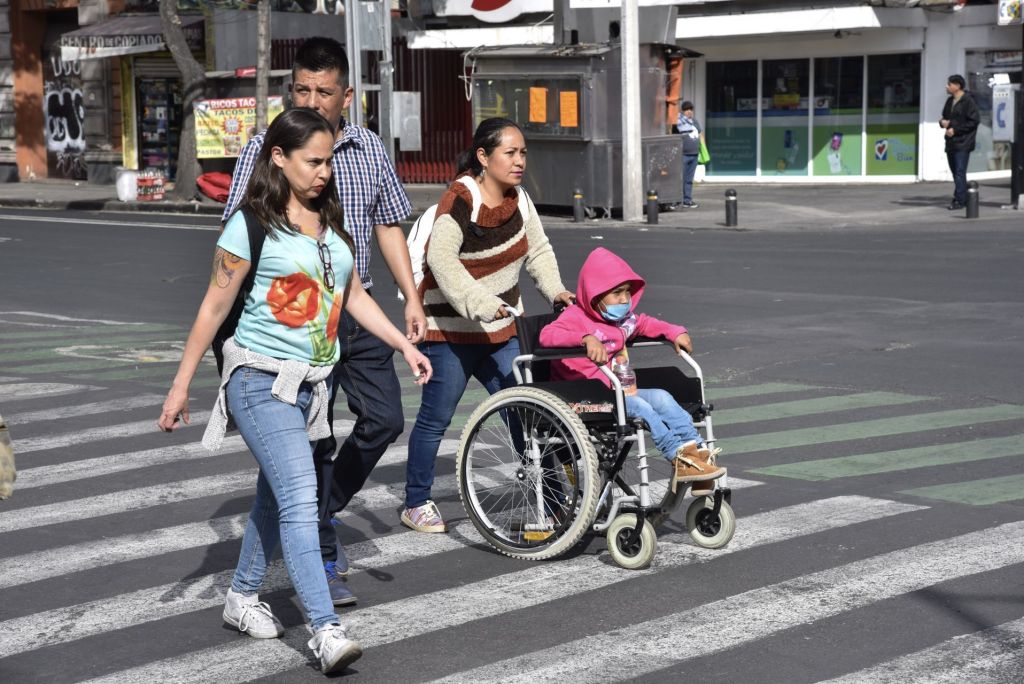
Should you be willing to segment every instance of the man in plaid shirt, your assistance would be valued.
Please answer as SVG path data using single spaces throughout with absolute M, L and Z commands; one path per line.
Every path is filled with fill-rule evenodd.
M 376 133 L 348 123 L 342 115 L 352 102 L 353 90 L 348 84 L 348 61 L 343 45 L 327 37 L 313 37 L 304 42 L 294 58 L 291 89 L 292 106 L 312 108 L 337 126 L 332 165 L 345 216 L 346 228 L 356 244 L 355 269 L 368 293 L 373 285 L 369 272 L 371 236 L 375 235 L 382 255 L 405 299 L 406 337 L 415 344 L 422 340 L 426 327 L 425 315 L 414 284 L 406 238 L 398 222 L 412 212 L 410 203 Z M 333 437 L 319 441 L 313 454 L 317 465 L 321 552 L 334 605 L 350 605 L 357 600 L 341 578 L 348 574 L 348 562 L 338 544 L 332 521 L 361 487 L 388 446 L 396 440 L 404 428 L 400 386 L 392 360 L 393 350 L 363 329 L 344 311 L 339 324 L 340 360 L 335 367 L 328 419 L 333 426 L 335 393 L 340 384 L 357 421 L 334 459 L 337 442 Z M 251 138 L 238 159 L 223 219 L 226 223 L 244 194 L 256 158 L 263 146 L 263 131 Z

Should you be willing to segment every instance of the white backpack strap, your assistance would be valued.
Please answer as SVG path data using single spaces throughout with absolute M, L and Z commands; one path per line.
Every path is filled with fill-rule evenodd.
M 524 225 L 530 216 L 530 205 L 531 203 L 525 190 L 522 186 L 516 186 L 518 197 L 518 206 Z
M 462 176 L 455 180 L 464 184 L 470 191 L 472 198 L 472 204 L 470 221 L 476 223 L 482 202 L 482 198 L 479 187 L 474 179 L 470 176 Z

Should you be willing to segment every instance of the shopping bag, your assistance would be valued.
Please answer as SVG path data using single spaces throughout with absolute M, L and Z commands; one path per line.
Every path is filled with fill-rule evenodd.
M 707 164 L 710 160 L 710 155 L 707 147 L 705 142 L 702 137 L 699 141 L 698 164 Z

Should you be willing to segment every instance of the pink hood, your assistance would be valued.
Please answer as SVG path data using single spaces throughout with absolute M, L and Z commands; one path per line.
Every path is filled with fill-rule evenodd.
M 576 294 L 578 304 L 589 317 L 597 321 L 603 321 L 601 313 L 594 308 L 595 299 L 626 281 L 631 283 L 632 310 L 635 310 L 642 296 L 646 282 L 621 258 L 609 250 L 599 246 L 589 254 L 581 269 L 578 281 Z
M 542 329 L 539 341 L 543 347 L 584 347 L 583 338 L 590 334 L 603 342 L 610 358 L 625 345 L 627 339 L 624 331 L 619 325 L 607 322 L 593 306 L 595 299 L 624 282 L 631 282 L 632 313 L 636 315 L 637 322 L 631 338 L 639 336 L 672 340 L 686 331 L 685 327 L 668 323 L 644 314 L 637 314 L 636 310 L 645 288 L 645 281 L 621 258 L 605 248 L 596 248 L 587 258 L 581 269 L 576 292 L 577 302 L 563 311 L 556 320 Z M 561 380 L 591 378 L 610 384 L 596 364 L 585 358 L 552 361 L 552 378 Z

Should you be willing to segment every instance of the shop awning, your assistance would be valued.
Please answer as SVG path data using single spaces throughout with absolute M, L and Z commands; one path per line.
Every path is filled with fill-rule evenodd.
M 62 60 L 68 62 L 166 50 L 159 14 L 120 16 L 107 19 L 61 35 L 60 42 Z M 181 15 L 181 22 L 189 46 L 194 50 L 201 50 L 203 46 L 203 15 Z

